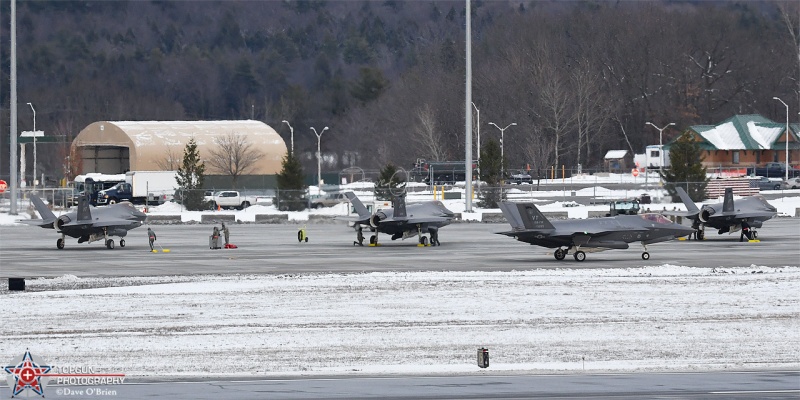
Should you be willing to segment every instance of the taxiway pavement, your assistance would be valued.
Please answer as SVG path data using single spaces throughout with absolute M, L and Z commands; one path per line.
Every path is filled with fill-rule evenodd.
M 355 231 L 344 224 L 310 224 L 306 226 L 310 242 L 298 243 L 297 232 L 303 224 L 230 224 L 231 240 L 239 249 L 210 250 L 207 242 L 213 226 L 201 224 L 153 225 L 158 237 L 157 244 L 171 251 L 150 253 L 145 227 L 130 231 L 124 248 L 109 250 L 100 242 L 79 244 L 71 237 L 63 250 L 56 249 L 56 240 L 59 236 L 55 231 L 27 226 L 0 226 L 0 277 L 54 277 L 69 274 L 82 277 L 183 275 L 192 274 L 238 274 L 345 273 L 376 271 L 412 271 L 435 270 L 464 271 L 505 271 L 544 268 L 625 268 L 666 264 L 702 267 L 729 267 L 759 265 L 775 267 L 800 265 L 800 218 L 781 218 L 767 221 L 759 231 L 760 242 L 739 242 L 739 233 L 719 235 L 707 230 L 705 241 L 677 240 L 647 246 L 652 258 L 646 261 L 641 259 L 642 245 L 633 242 L 629 249 L 587 253 L 586 262 L 577 262 L 571 256 L 556 262 L 550 249 L 525 244 L 495 233 L 510 229 L 508 224 L 466 223 L 453 224 L 440 230 L 441 247 L 418 247 L 416 238 L 391 241 L 388 235 L 381 235 L 379 247 L 354 246 Z

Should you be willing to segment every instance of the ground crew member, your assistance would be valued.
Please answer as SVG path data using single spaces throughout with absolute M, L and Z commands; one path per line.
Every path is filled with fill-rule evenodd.
M 148 226 L 147 234 L 148 232 L 149 244 L 151 251 L 155 250 L 154 249 L 154 242 L 156 239 L 156 235 L 153 230 L 149 227 Z
M 364 238 L 361 225 L 358 225 L 357 230 L 357 241 L 354 241 L 354 246 L 356 245 L 363 246 L 363 242 Z
M 223 221 L 222 226 L 222 231 L 224 235 L 225 245 L 228 245 L 229 243 L 229 230 Z
M 214 226 L 213 228 L 212 239 L 212 248 L 217 249 L 219 248 L 218 241 L 220 232 L 218 227 Z

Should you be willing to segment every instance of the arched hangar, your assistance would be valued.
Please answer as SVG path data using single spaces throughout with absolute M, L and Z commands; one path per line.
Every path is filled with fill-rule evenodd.
M 169 170 L 172 165 L 176 170 L 182 159 L 185 146 L 190 139 L 194 138 L 197 144 L 201 159 L 208 159 L 210 149 L 214 148 L 216 139 L 232 134 L 242 135 L 257 149 L 264 153 L 264 157 L 257 161 L 251 175 L 268 175 L 280 172 L 282 159 L 287 153 L 286 143 L 273 128 L 263 122 L 251 120 L 243 121 L 100 121 L 90 124 L 80 132 L 73 142 L 82 158 L 82 173 L 96 172 L 101 173 L 116 174 L 128 171 L 146 171 Z M 215 173 L 207 170 L 207 174 Z

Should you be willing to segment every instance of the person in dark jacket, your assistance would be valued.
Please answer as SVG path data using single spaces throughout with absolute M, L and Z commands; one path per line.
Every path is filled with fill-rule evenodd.
M 154 243 L 156 239 L 156 235 L 153 230 L 152 230 L 149 226 L 147 232 L 148 234 L 150 250 L 153 251 L 154 249 Z

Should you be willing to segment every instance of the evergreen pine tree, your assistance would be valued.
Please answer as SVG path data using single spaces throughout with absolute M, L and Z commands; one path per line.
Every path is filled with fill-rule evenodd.
M 663 172 L 662 178 L 665 180 L 665 188 L 670 196 L 677 200 L 676 186 L 684 187 L 689 196 L 693 201 L 698 202 L 705 199 L 705 191 L 708 180 L 706 173 L 706 169 L 702 164 L 702 159 L 700 146 L 687 131 L 682 134 L 674 143 L 671 147 L 669 156 L 671 167 Z
M 279 210 L 286 211 L 301 211 L 305 209 L 307 205 L 305 196 L 306 192 L 305 177 L 301 163 L 299 161 L 292 152 L 288 152 L 282 161 L 282 170 L 277 176 L 278 195 L 275 202 L 278 206 Z
M 182 197 L 183 203 L 188 210 L 196 211 L 204 209 L 203 193 L 205 163 L 200 159 L 196 141 L 192 138 L 185 146 L 184 153 L 181 165 L 178 170 L 176 180 L 182 191 Z
M 481 189 L 481 201 L 480 206 L 486 208 L 498 208 L 497 203 L 502 200 L 501 182 L 502 166 L 501 148 L 497 141 L 490 139 L 483 144 L 481 151 L 480 166 L 480 179 L 485 182 L 487 187 Z
M 393 196 L 401 195 L 405 188 L 405 183 L 403 177 L 399 176 L 397 167 L 390 163 L 381 169 L 378 181 L 376 182 L 375 189 L 375 197 L 379 200 L 392 200 Z

